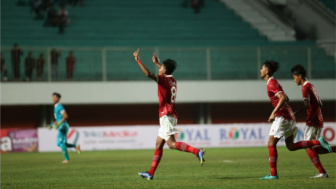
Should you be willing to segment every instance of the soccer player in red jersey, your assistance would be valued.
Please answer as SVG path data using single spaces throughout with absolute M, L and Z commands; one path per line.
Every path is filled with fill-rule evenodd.
M 291 108 L 288 104 L 288 98 L 278 81 L 273 78 L 273 74 L 277 71 L 279 67 L 279 63 L 272 60 L 265 62 L 262 67 L 260 71 L 261 76 L 267 83 L 267 92 L 272 104 L 274 109 L 269 117 L 268 122 L 273 122 L 270 130 L 268 143 L 269 155 L 269 161 L 271 170 L 271 174 L 259 179 L 278 179 L 277 168 L 277 151 L 276 146 L 279 140 L 284 136 L 285 138 L 286 147 L 291 151 L 308 148 L 316 145 L 320 145 L 324 148 L 329 149 L 329 145 L 322 136 L 317 140 L 313 140 L 301 141 L 294 144 L 294 139 L 296 135 L 297 131 L 296 123 L 294 114 Z
M 204 159 L 205 149 L 198 149 L 191 146 L 185 143 L 176 141 L 174 134 L 178 133 L 178 130 L 176 128 L 177 120 L 178 116 L 176 110 L 175 103 L 177 91 L 177 85 L 176 81 L 172 75 L 176 67 L 176 63 L 174 60 L 168 59 L 163 62 L 161 65 L 154 53 L 152 58 L 153 62 L 159 69 L 159 75 L 152 74 L 139 59 L 139 49 L 133 53 L 133 54 L 139 66 L 146 76 L 155 81 L 158 85 L 159 109 L 159 113 L 160 127 L 157 138 L 156 143 L 156 148 L 150 169 L 146 172 L 139 172 L 138 174 L 143 178 L 148 180 L 152 180 L 154 176 L 155 171 L 159 164 L 163 154 L 163 147 L 166 141 L 170 149 L 175 149 L 180 151 L 184 151 L 195 154 L 198 158 L 201 166 L 202 166 L 205 160 Z
M 304 140 L 312 140 L 317 139 L 320 137 L 323 126 L 323 118 L 321 108 L 323 103 L 321 102 L 317 92 L 314 87 L 306 78 L 306 72 L 305 68 L 301 65 L 295 65 L 291 70 L 292 76 L 296 84 L 302 86 L 303 104 L 304 106 L 294 113 L 297 115 L 306 109 L 307 112 L 306 125 L 304 137 Z M 322 165 L 319 158 L 318 154 L 323 154 L 330 153 L 329 151 L 319 146 L 315 147 L 307 148 L 306 151 L 312 162 L 317 169 L 318 169 L 319 173 L 310 178 L 328 178 L 328 175 Z M 335 146 L 330 148 L 332 152 L 335 152 Z

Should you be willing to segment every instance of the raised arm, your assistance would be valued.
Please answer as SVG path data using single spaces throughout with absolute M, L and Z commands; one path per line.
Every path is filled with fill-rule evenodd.
M 133 53 L 133 55 L 135 59 L 139 65 L 144 74 L 148 77 L 156 82 L 158 81 L 158 79 L 157 75 L 156 75 L 152 73 L 144 66 L 139 57 L 139 49 Z
M 153 55 L 152 59 L 154 64 L 160 69 L 162 65 L 160 64 L 158 59 L 155 54 L 154 52 Z

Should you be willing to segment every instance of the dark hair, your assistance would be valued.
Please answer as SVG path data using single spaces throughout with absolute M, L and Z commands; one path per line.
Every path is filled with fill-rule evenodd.
M 304 79 L 306 76 L 306 71 L 304 67 L 302 65 L 298 64 L 299 65 L 294 65 L 296 66 L 292 67 L 291 72 L 293 75 L 301 75 Z
M 163 64 L 165 66 L 166 70 L 166 74 L 170 75 L 171 74 L 173 73 L 177 66 L 177 65 L 176 61 L 169 59 L 168 59 L 164 61 Z
M 61 98 L 61 94 L 60 94 L 56 92 L 55 91 L 52 95 L 52 96 L 56 95 L 59 99 Z
M 268 74 L 271 76 L 279 69 L 279 63 L 273 60 L 269 60 L 265 61 L 263 65 L 268 68 L 269 72 Z

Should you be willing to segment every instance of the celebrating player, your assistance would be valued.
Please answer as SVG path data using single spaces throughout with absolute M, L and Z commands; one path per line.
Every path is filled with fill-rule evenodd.
M 52 94 L 52 99 L 54 106 L 55 125 L 55 128 L 58 129 L 57 141 L 57 145 L 61 148 L 65 159 L 62 163 L 69 163 L 70 161 L 67 150 L 68 147 L 75 148 L 78 153 L 80 153 L 80 145 L 78 144 L 71 144 L 67 143 L 67 134 L 69 129 L 69 125 L 66 120 L 68 119 L 68 116 L 62 104 L 59 103 L 61 96 L 60 94 L 56 92 Z
M 152 180 L 154 176 L 155 171 L 159 164 L 163 154 L 163 147 L 166 141 L 170 149 L 175 149 L 180 151 L 184 151 L 195 154 L 198 158 L 201 166 L 202 166 L 205 160 L 204 159 L 205 149 L 198 149 L 188 145 L 182 142 L 176 142 L 174 135 L 179 132 L 176 128 L 177 120 L 178 116 L 175 107 L 175 103 L 177 90 L 177 86 L 176 81 L 172 75 L 176 67 L 176 63 L 174 60 L 168 59 L 163 62 L 161 65 L 154 53 L 152 59 L 154 63 L 159 69 L 159 73 L 160 74 L 156 75 L 150 72 L 139 59 L 139 49 L 133 53 L 135 59 L 146 76 L 155 81 L 158 85 L 159 109 L 160 127 L 156 141 L 156 148 L 152 162 L 151 167 L 148 172 L 139 172 L 138 174 L 145 179 Z
M 295 116 L 305 110 L 307 111 L 306 126 L 305 131 L 304 140 L 313 140 L 319 138 L 323 127 L 323 118 L 321 109 L 322 103 L 314 87 L 306 78 L 306 72 L 305 68 L 301 65 L 295 65 L 291 70 L 292 76 L 296 84 L 302 86 L 303 103 L 304 105 L 302 108 L 295 112 Z M 319 158 L 318 154 L 322 154 L 329 153 L 329 151 L 321 147 L 318 146 L 316 147 L 307 148 L 306 151 L 312 162 L 317 169 L 318 169 L 319 173 L 310 178 L 328 178 L 328 175 L 322 165 Z M 335 152 L 335 146 L 331 148 L 332 152 Z
M 273 74 L 277 71 L 279 67 L 279 63 L 272 60 L 265 62 L 262 67 L 260 71 L 261 76 L 267 83 L 267 92 L 272 104 L 274 109 L 269 117 L 268 122 L 273 122 L 270 130 L 268 143 L 269 155 L 269 161 L 271 170 L 271 174 L 259 179 L 278 179 L 277 168 L 277 151 L 276 146 L 281 137 L 285 137 L 286 148 L 291 151 L 308 148 L 317 145 L 321 145 L 324 149 L 330 150 L 329 144 L 325 140 L 322 136 L 317 140 L 312 140 L 302 141 L 295 143 L 293 142 L 297 132 L 297 129 L 294 115 L 291 108 L 287 103 L 288 102 L 288 98 L 281 86 L 273 77 Z

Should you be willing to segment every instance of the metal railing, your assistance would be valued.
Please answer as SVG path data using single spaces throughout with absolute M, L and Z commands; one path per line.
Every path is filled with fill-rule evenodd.
M 326 55 L 322 49 L 311 46 L 252 46 L 250 47 L 187 47 L 183 48 L 175 47 L 140 47 L 140 53 L 141 59 L 150 70 L 157 73 L 156 68 L 152 63 L 151 58 L 154 51 L 161 61 L 168 58 L 176 60 L 178 64 L 177 70 L 174 72 L 174 76 L 180 80 L 214 80 L 259 79 L 259 71 L 263 62 L 270 59 L 280 62 L 280 68 L 276 75 L 277 78 L 290 78 L 290 68 L 296 64 L 302 64 L 307 70 L 307 76 L 310 78 L 335 78 L 335 61 L 333 57 Z M 65 81 L 69 80 L 76 81 L 101 81 L 124 80 L 146 80 L 136 63 L 132 55 L 138 47 L 55 47 L 56 51 L 60 53 L 58 61 L 58 76 L 55 75 L 55 71 L 51 65 L 51 57 L 50 53 L 54 47 L 21 47 L 23 54 L 20 60 L 20 78 L 15 81 L 25 80 L 25 69 L 24 62 L 30 50 L 36 60 L 40 54 L 44 54 L 46 61 L 41 81 Z M 14 81 L 13 66 L 11 62 L 11 51 L 12 47 L 2 47 L 2 53 L 8 74 L 8 81 Z M 76 60 L 73 78 L 66 78 L 66 61 L 69 51 L 73 51 Z M 33 72 L 33 76 L 32 81 L 37 81 L 36 67 Z

